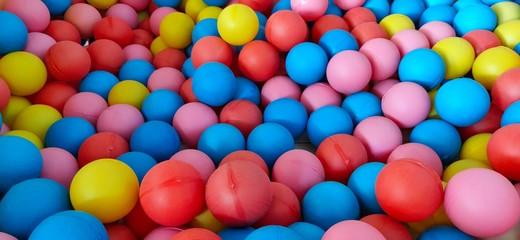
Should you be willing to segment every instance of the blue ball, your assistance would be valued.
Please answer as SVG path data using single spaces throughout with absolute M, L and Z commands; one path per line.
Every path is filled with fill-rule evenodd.
M 435 107 L 437 112 L 442 119 L 458 127 L 466 127 L 477 123 L 483 119 L 488 112 L 491 104 L 489 95 L 486 89 L 478 82 L 469 78 L 461 78 L 448 81 L 439 88 L 435 98 Z
M 505 111 L 503 113 L 501 119 L 501 127 L 503 127 L 512 124 L 520 123 L 520 101 L 516 101 L 507 107 Z
M 146 121 L 157 120 L 165 122 L 171 124 L 173 119 L 174 115 L 177 111 L 184 103 L 183 99 L 181 98 L 179 94 L 173 91 L 165 89 L 160 89 L 150 93 L 144 100 L 142 106 L 142 112 L 144 117 Z
M 327 229 L 339 222 L 346 220 L 352 220 L 359 219 L 360 215 L 360 210 L 358 201 L 354 193 L 348 187 L 341 183 L 332 181 L 326 181 L 314 185 L 305 195 L 302 202 L 302 215 L 304 221 L 317 225 L 323 229 Z
M 53 180 L 42 178 L 34 178 L 19 183 L 13 186 L 0 201 L 0 232 L 5 232 L 20 239 L 27 239 L 33 230 L 46 218 L 56 213 L 72 209 L 71 203 L 70 203 L 68 190 L 61 184 Z
M 341 17 L 343 17 L 344 13 L 334 2 L 334 0 L 329 0 L 328 2 L 328 6 L 326 11 L 324 15 L 335 15 Z
M 223 158 L 229 154 L 236 151 L 240 150 L 244 150 L 246 145 L 245 139 L 239 129 L 232 125 L 225 123 L 219 123 L 211 126 L 205 129 L 201 135 L 198 142 L 198 150 L 199 150 L 207 154 L 212 160 L 217 167 Z
M 276 12 L 283 10 L 292 10 L 290 2 L 290 0 L 279 0 L 274 6 L 272 10 L 272 14 L 274 14 Z
M 4 55 L 11 52 L 20 51 L 24 49 L 28 39 L 28 30 L 25 24 L 19 17 L 12 13 L 6 11 L 0 10 L 0 55 Z
M 445 240 L 449 239 L 458 240 L 474 240 L 475 238 L 463 232 L 455 227 L 447 226 L 437 226 L 428 229 L 421 234 L 418 239 L 421 240 Z
M 192 86 L 194 94 L 199 101 L 210 106 L 222 106 L 231 101 L 236 93 L 237 86 L 237 82 L 234 74 L 228 66 L 218 62 L 209 62 L 201 65 L 200 67 L 196 69 L 192 79 Z
M 135 173 L 140 183 L 142 180 L 146 174 L 151 168 L 157 164 L 156 160 L 154 158 L 147 154 L 142 152 L 127 152 L 117 157 L 117 159 L 123 162 L 129 166 Z
M 384 214 L 384 212 L 380 206 L 376 198 L 375 187 L 376 180 L 378 175 L 385 165 L 385 164 L 378 162 L 371 162 L 362 165 L 354 170 L 348 181 L 348 186 L 353 192 L 359 201 L 360 206 L 364 213 L 369 214 Z
M 197 23 L 193 29 L 192 34 L 192 42 L 194 43 L 201 39 L 202 38 L 208 36 L 215 36 L 220 37 L 217 27 L 217 19 L 212 18 L 202 19 L 204 20 L 197 22 Z
M 294 139 L 298 138 L 302 135 L 305 130 L 307 123 L 308 116 L 305 107 L 298 101 L 291 98 L 282 98 L 274 101 L 269 104 L 265 109 L 263 118 L 265 123 L 270 122 L 277 123 L 287 128 L 291 133 Z
M 254 40 L 258 40 L 267 41 L 266 35 L 265 32 L 265 26 L 260 24 L 259 29 L 256 36 L 255 36 Z M 239 53 L 240 51 L 243 47 L 244 46 L 238 46 L 236 47 L 238 51 Z
M 139 82 L 146 86 L 149 78 L 151 74 L 155 71 L 155 67 L 149 62 L 145 60 L 141 59 L 134 59 L 126 62 L 122 65 L 119 71 L 119 80 L 134 80 Z
M 191 57 L 188 57 L 186 61 L 184 62 L 181 71 L 182 69 L 182 72 L 186 78 L 190 78 L 194 75 L 195 69 L 195 68 L 192 62 Z
M 226 228 L 219 232 L 218 234 L 222 239 L 223 240 L 243 240 L 251 233 L 255 230 L 254 228 L 250 227 L 243 227 L 241 228 Z
M 237 87 L 235 95 L 233 96 L 233 100 L 244 99 L 242 100 L 247 100 L 259 106 L 261 97 L 260 90 L 256 84 L 252 81 L 246 78 L 240 77 L 236 77 L 237 83 Z
M 344 109 L 340 107 L 336 106 L 324 106 L 314 111 L 310 116 L 308 120 L 307 127 L 307 132 L 310 142 L 316 147 L 325 139 L 330 136 L 341 133 L 348 134 L 352 134 L 354 126 L 353 127 L 353 122 L 348 112 Z
M 209 6 L 216 6 L 221 7 L 225 5 L 230 0 L 203 0 L 204 3 Z
M 440 5 L 452 5 L 454 1 L 452 0 L 423 0 L 426 5 L 427 9 L 428 8 Z
M 349 50 L 358 50 L 359 48 L 357 41 L 354 36 L 350 33 L 342 29 L 334 29 L 326 32 L 320 39 L 318 43 L 323 49 L 326 53 L 329 58 L 331 58 L 338 53 L 342 51 Z
M 416 24 L 418 23 L 420 18 L 424 11 L 425 11 L 426 7 L 423 1 L 424 0 L 394 0 L 391 5 L 390 13 L 393 14 L 402 14 L 407 16 Z
M 0 136 L 0 198 L 14 185 L 25 180 L 40 177 L 43 165 L 42 156 L 39 149 L 31 142 L 24 138 L 16 136 Z
M 180 4 L 181 0 L 151 0 L 159 7 L 170 7 L 174 8 L 176 7 Z
M 44 142 L 46 147 L 56 147 L 61 148 L 67 151 L 76 157 L 80 147 L 83 142 L 88 138 L 96 133 L 96 130 L 92 124 L 86 120 L 82 118 L 76 117 L 64 117 L 51 125 L 48 130 Z
M 420 17 L 419 26 L 421 26 L 429 22 L 436 21 L 440 21 L 445 22 L 451 25 L 452 25 L 455 16 L 457 12 L 454 8 L 449 5 L 438 5 L 427 8 L 426 9 Z
M 518 54 L 520 55 L 520 43 L 518 43 L 514 48 L 513 50 Z
M 289 76 L 292 80 L 299 84 L 307 86 L 320 81 L 324 77 L 328 61 L 327 53 L 317 44 L 309 42 L 304 42 L 293 47 L 289 52 L 286 58 L 286 69 Z
M 65 12 L 70 6 L 72 2 L 71 0 L 43 0 L 41 1 L 45 4 L 49 11 L 52 16 L 59 16 L 64 14 Z
M 161 121 L 154 120 L 145 123 L 138 127 L 131 136 L 130 145 L 131 151 L 143 152 L 151 156 L 158 162 L 170 159 L 180 148 L 180 139 L 178 133 L 171 125 Z
M 474 4 L 461 9 L 458 11 L 453 20 L 453 26 L 458 36 L 462 36 L 471 31 L 476 30 L 484 30 L 493 31 L 497 25 L 498 21 L 497 17 L 495 13 L 490 7 L 483 4 Z
M 188 57 L 191 57 L 192 50 L 194 45 L 193 41 L 192 43 L 189 44 L 191 45 L 187 45 L 189 46 L 185 48 L 185 51 Z
M 321 240 L 325 232 L 323 229 L 313 224 L 305 222 L 296 222 L 292 224 L 287 227 L 291 229 L 298 233 L 303 239 L 304 240 Z
M 376 17 L 377 21 L 378 22 L 379 22 L 390 13 L 390 4 L 388 0 L 366 0 L 362 6 L 372 11 Z
M 263 123 L 254 128 L 249 135 L 246 142 L 247 146 L 247 150 L 257 153 L 266 163 L 269 168 L 272 168 L 276 160 L 284 153 L 295 148 L 295 143 L 290 131 L 281 125 L 276 123 Z
M 410 136 L 410 142 L 421 143 L 433 149 L 438 154 L 442 161 L 443 165 L 447 166 L 456 160 L 462 145 L 460 136 L 456 128 L 452 125 L 445 121 L 437 119 L 430 119 L 422 122 L 412 129 Z
M 255 10 L 255 14 L 256 14 L 259 21 L 259 25 L 261 26 L 265 26 L 267 22 L 267 18 L 263 13 L 256 11 Z
M 455 10 L 459 11 L 464 8 L 475 4 L 483 4 L 481 0 L 456 0 L 452 5 L 453 8 L 455 8 Z
M 443 81 L 446 70 L 446 64 L 440 55 L 436 52 L 427 48 L 420 48 L 411 51 L 404 55 L 399 64 L 398 69 L 398 73 L 399 79 L 403 82 L 413 82 L 419 84 L 428 91 L 438 86 Z
M 512 1 L 510 0 L 481 0 L 483 3 L 489 6 L 491 6 L 497 3 L 509 1 L 508 2 Z
M 69 211 L 64 211 L 50 216 L 40 223 L 32 233 L 29 239 L 32 240 L 46 240 L 50 239 L 57 240 L 68 240 L 72 239 L 77 240 L 108 240 L 108 235 L 104 226 L 96 217 L 88 213 L 80 211 L 71 210 Z
M 109 72 L 105 71 L 93 71 L 88 74 L 81 82 L 79 88 L 79 92 L 92 92 L 97 94 L 102 97 L 106 100 L 108 100 L 108 96 L 110 91 L 120 80 L 113 74 Z
M 270 226 L 265 226 L 257 229 L 250 234 L 244 239 L 247 240 L 268 240 L 266 239 L 274 240 L 278 239 L 289 240 L 304 240 L 299 234 L 292 230 L 286 227 L 277 225 L 268 225 Z
M 353 122 L 354 126 L 365 119 L 372 116 L 383 116 L 381 105 L 381 100 L 375 95 L 369 92 L 359 92 L 348 96 L 342 101 L 341 107 L 347 111 L 351 117 Z

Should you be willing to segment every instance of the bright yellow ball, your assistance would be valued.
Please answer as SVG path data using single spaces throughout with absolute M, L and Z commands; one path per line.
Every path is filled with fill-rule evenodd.
M 24 130 L 13 130 L 4 134 L 4 136 L 16 136 L 21 137 L 33 143 L 38 149 L 42 149 L 44 148 L 44 144 L 42 140 L 35 134 L 31 132 Z
M 208 6 L 200 11 L 197 17 L 197 22 L 199 22 L 205 19 L 211 18 L 218 19 L 219 16 L 222 11 L 222 8 L 214 6 Z
M 62 118 L 61 113 L 57 110 L 47 105 L 40 104 L 36 104 L 28 107 L 21 111 L 14 121 L 12 130 L 26 130 L 31 132 L 37 135 L 41 140 L 45 141 L 45 137 L 48 129 L 51 125 Z
M 237 46 L 241 46 L 253 40 L 256 36 L 260 27 L 258 18 L 254 10 L 249 7 L 249 6 L 241 4 L 231 4 L 222 10 L 217 20 L 217 25 L 218 31 L 223 40 L 232 45 Z
M 187 47 L 191 44 L 192 40 L 192 33 L 194 26 L 194 22 L 191 17 L 184 13 L 180 12 L 174 12 L 169 14 L 165 17 L 160 24 L 160 30 L 159 28 L 160 35 L 165 44 L 170 47 L 179 49 L 183 49 Z
M 100 159 L 87 164 L 78 171 L 71 182 L 70 191 L 70 199 L 74 209 L 87 212 L 95 216 L 103 223 L 108 223 L 116 221 L 122 218 L 132 210 L 138 200 L 139 184 L 138 179 L 134 172 L 129 166 L 122 162 L 114 159 Z
M 475 59 L 475 54 L 474 49 L 470 43 L 466 40 L 462 38 L 458 37 L 448 37 L 437 42 L 431 49 L 441 55 L 446 65 L 445 79 L 451 79 L 463 77 L 465 75 L 470 71 L 472 66 Z
M 477 134 L 467 139 L 463 144 L 461 148 L 460 157 L 462 159 L 471 159 L 478 160 L 483 162 L 488 163 L 487 150 L 487 145 L 492 134 L 490 133 L 480 133 L 482 134 Z
M 390 37 L 403 30 L 411 29 L 415 29 L 415 26 L 412 20 L 407 16 L 403 14 L 390 14 L 382 19 L 379 24 L 387 33 Z
M 12 95 L 23 96 L 27 96 L 37 92 L 45 85 L 47 78 L 47 73 L 46 66 L 40 58 L 31 53 L 19 51 L 7 54 L 0 59 L 0 75 L 5 81 L 9 87 Z
M 423 233 L 426 230 L 432 227 L 437 226 L 452 226 L 453 224 L 447 215 L 444 206 L 444 204 L 441 204 L 434 214 L 428 218 L 419 222 L 409 223 L 408 224 L 413 233 L 419 234 Z M 442 183 L 444 188 L 445 190 L 446 184 L 447 183 L 443 181 Z
M 198 15 L 204 8 L 208 7 L 204 2 L 203 0 L 188 0 L 185 7 L 185 13 L 192 18 L 193 21 L 196 21 Z
M 429 119 L 440 119 L 440 118 L 436 110 L 435 105 L 435 100 L 439 87 L 436 87 L 428 92 L 429 98 L 430 98 L 431 106 L 430 112 L 428 116 Z
M 109 8 L 113 5 L 117 3 L 117 0 L 86 0 L 87 2 L 88 3 L 94 7 L 100 10 L 105 10 Z
M 157 36 L 152 42 L 150 47 L 150 51 L 151 51 L 153 56 L 154 56 L 163 50 L 169 48 L 169 47 L 160 36 Z
M 226 226 L 214 217 L 214 215 L 207 209 L 201 213 L 197 216 L 191 221 L 190 220 L 189 226 L 193 228 L 202 228 L 207 229 L 213 232 L 217 233 L 224 229 Z
M 495 28 L 494 33 L 498 36 L 501 41 L 503 45 L 507 46 L 509 48 L 514 49 L 517 44 L 520 43 L 520 20 L 513 20 L 506 22 L 499 25 Z
M 7 105 L 1 113 L 3 118 L 3 121 L 8 127 L 13 128 L 13 124 L 15 119 L 18 115 L 21 112 L 26 108 L 32 105 L 31 104 L 31 103 L 27 98 L 18 96 L 11 96 Z
M 444 171 L 443 173 L 442 180 L 447 182 L 458 173 L 464 170 L 475 168 L 481 168 L 492 169 L 492 168 L 489 163 L 484 162 L 479 160 L 469 159 L 461 159 L 463 160 L 458 160 L 449 165 Z
M 139 82 L 134 80 L 123 80 L 115 85 L 110 91 L 108 97 L 108 105 L 123 104 L 128 104 L 140 109 L 144 100 L 148 95 L 150 93 L 146 86 Z
M 520 5 L 517 3 L 513 2 L 509 2 L 505 1 L 507 2 L 500 2 L 495 4 L 491 7 L 497 16 L 498 20 L 498 24 L 501 24 L 508 21 L 520 19 Z
M 472 72 L 474 79 L 482 84 L 486 89 L 490 90 L 496 80 L 500 75 L 506 71 L 516 67 L 520 67 L 520 56 L 516 52 L 509 48 L 502 46 L 491 48 L 486 50 L 479 55 L 477 57 L 474 62 Z

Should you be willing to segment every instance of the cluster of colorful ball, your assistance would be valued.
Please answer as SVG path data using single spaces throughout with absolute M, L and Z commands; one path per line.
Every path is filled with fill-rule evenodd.
M 455 239 L 518 238 L 520 213 L 520 0 L 76 0 L 0 0 L 0 240 L 24 239 L 37 240 L 57 239 L 234 240 L 362 240 Z

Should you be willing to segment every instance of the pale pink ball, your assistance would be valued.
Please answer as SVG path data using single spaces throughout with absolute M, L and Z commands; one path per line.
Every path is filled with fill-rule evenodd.
M 358 51 L 348 50 L 338 53 L 332 57 L 327 65 L 326 74 L 329 83 L 334 90 L 344 94 L 350 94 L 358 92 L 364 89 L 370 81 L 372 74 L 372 68 L 370 62 L 366 56 Z
M 90 92 L 80 92 L 70 97 L 66 102 L 63 109 L 63 117 L 79 117 L 85 119 L 95 126 L 97 125 L 97 122 L 100 115 L 108 106 L 108 104 L 105 99 L 97 94 Z
M 407 29 L 400 31 L 392 36 L 391 40 L 399 50 L 402 56 L 413 50 L 421 48 L 430 48 L 430 44 L 428 39 L 424 33 L 420 31 L 413 29 Z
M 208 127 L 218 123 L 218 117 L 214 110 L 208 106 L 202 103 L 198 102 L 190 102 L 180 107 L 175 114 L 173 120 L 173 124 L 172 124 L 179 134 L 182 143 L 191 148 L 195 148 L 202 133 Z
M 382 99 L 383 95 L 387 93 L 389 89 L 395 85 L 395 84 L 400 83 L 400 81 L 395 79 L 388 79 L 384 80 L 375 82 L 374 86 L 372 87 L 371 92 L 377 96 L 378 98 Z
M 295 149 L 286 152 L 277 159 L 273 167 L 272 174 L 272 180 L 283 184 L 289 187 L 296 195 L 301 200 L 302 200 L 306 192 L 313 186 L 325 180 L 325 176 L 324 169 L 319 159 L 312 153 L 308 151 L 300 149 Z
M 329 84 L 319 82 L 311 85 L 305 88 L 305 89 L 301 95 L 300 101 L 306 109 L 309 114 L 315 111 L 315 110 L 324 106 L 332 105 L 335 106 L 340 106 L 342 100 L 341 95 L 332 88 Z
M 195 149 L 185 149 L 178 152 L 171 157 L 170 160 L 177 160 L 185 162 L 189 164 L 195 168 L 201 175 L 205 184 L 210 176 L 215 170 L 215 165 L 209 156 L 203 152 L 199 150 Z
M 135 130 L 139 126 L 144 123 L 144 118 L 140 111 L 136 108 L 130 105 L 126 104 L 115 104 L 105 109 L 99 116 L 97 123 L 97 132 L 112 132 L 122 136 L 125 140 L 130 141 L 132 135 Z
M 18 240 L 17 238 L 13 236 L 6 233 L 0 232 L 0 240 Z M 0 2 L 1 3 L 1 0 Z M 0 5 L 1 7 L 1 4 Z
M 296 83 L 286 76 L 276 76 L 266 81 L 261 90 L 261 104 L 265 107 L 271 102 L 281 98 L 291 98 L 296 100 L 300 100 L 300 97 L 302 93 L 300 88 L 297 83 Z
M 401 57 L 399 50 L 393 42 L 387 39 L 381 38 L 376 38 L 368 41 L 362 45 L 359 51 L 366 56 L 370 63 L 372 70 L 372 75 L 371 79 L 376 81 L 383 80 L 387 79 L 393 76 L 397 71 L 398 67 Z
M 177 11 L 176 9 L 169 7 L 161 7 L 156 9 L 155 9 L 150 16 L 150 27 L 153 33 L 157 36 L 159 35 L 159 32 L 160 24 L 166 15 Z
M 326 231 L 321 240 L 339 240 L 337 239 L 346 240 L 384 240 L 386 239 L 383 234 L 370 224 L 361 221 L 355 220 L 346 220 L 335 224 Z
M 148 233 L 144 240 L 160 240 L 171 239 L 176 235 L 182 231 L 183 231 L 183 229 L 175 227 L 170 227 L 160 226 Z
M 150 91 L 154 91 L 160 89 L 167 89 L 179 93 L 182 85 L 186 80 L 184 74 L 180 71 L 174 68 L 170 67 L 164 67 L 155 70 L 150 76 L 148 80 L 147 87 Z
M 140 44 L 131 44 L 123 48 L 123 51 L 125 55 L 127 61 L 135 59 L 141 59 L 151 63 L 153 60 L 153 56 L 150 50 L 144 46 Z
M 9 0 L 3 5 L 3 10 L 13 13 L 22 19 L 26 26 L 29 32 L 42 32 L 46 29 L 50 22 L 50 13 L 48 9 L 44 3 L 40 0 Z
M 385 162 L 392 151 L 400 145 L 401 145 L 403 140 L 401 132 L 398 126 L 391 120 L 385 117 L 379 116 L 372 116 L 361 121 L 354 129 L 353 136 L 357 137 L 363 144 L 367 150 L 369 162 L 375 161 L 380 162 Z
M 122 3 L 118 3 L 113 5 L 106 11 L 105 16 L 114 16 L 118 17 L 128 23 L 131 28 L 133 29 L 137 28 L 139 23 L 138 16 L 138 15 L 135 9 L 129 5 Z
M 24 51 L 29 52 L 37 56 L 42 59 L 43 59 L 49 48 L 55 44 L 56 42 L 53 38 L 48 35 L 44 33 L 38 32 L 30 32 L 28 35 L 28 39 Z
M 429 147 L 423 144 L 417 143 L 406 143 L 399 146 L 392 151 L 388 158 L 387 163 L 404 158 L 417 160 L 426 166 L 432 168 L 441 178 L 443 171 L 443 167 L 441 159 L 435 151 Z
M 2 122 L 1 125 L 0 131 L 0 135 L 2 135 L 10 131 L 10 129 L 6 124 Z
M 77 172 L 79 168 L 77 160 L 74 156 L 67 151 L 60 148 L 51 147 L 49 148 L 45 148 L 40 150 L 42 156 L 43 162 L 43 166 L 41 176 L 42 178 L 46 178 L 54 180 L 66 187 L 68 189 L 72 180 L 74 176 Z
M 292 11 L 296 12 L 297 13 L 306 21 L 313 21 L 324 15 L 328 7 L 328 0 L 291 0 L 290 3 Z
M 340 9 L 345 10 L 349 10 L 356 7 L 361 7 L 365 2 L 365 0 L 334 0 L 334 2 Z
M 423 33 L 428 39 L 431 47 L 437 43 L 437 42 L 443 39 L 450 37 L 455 37 L 456 35 L 455 31 L 453 27 L 447 23 L 440 21 L 432 21 L 425 24 L 421 27 L 420 26 L 419 31 Z
M 93 34 L 93 30 L 96 23 L 100 21 L 102 17 L 99 11 L 94 7 L 88 4 L 84 3 L 77 3 L 70 6 L 67 10 L 64 15 L 64 20 L 70 23 L 76 27 L 80 33 L 81 37 L 85 39 L 89 39 Z
M 431 108 L 431 102 L 427 91 L 421 86 L 412 82 L 402 82 L 393 86 L 382 98 L 381 105 L 384 116 L 394 121 L 400 128 L 410 128 L 415 126 L 427 118 Z

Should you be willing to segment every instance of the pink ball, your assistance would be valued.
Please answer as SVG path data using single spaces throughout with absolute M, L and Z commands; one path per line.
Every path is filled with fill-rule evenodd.
M 185 162 L 193 166 L 200 174 L 205 184 L 210 176 L 215 170 L 215 166 L 213 162 L 209 156 L 203 152 L 195 149 L 185 149 L 178 152 L 171 157 L 170 160 L 177 160 Z
M 412 82 L 402 82 L 393 86 L 382 98 L 381 105 L 384 116 L 394 121 L 400 128 L 410 128 L 415 126 L 427 118 L 431 108 L 431 102 L 427 91 L 421 86 Z
M 384 80 L 389 78 L 393 76 L 396 72 L 401 58 L 399 50 L 393 42 L 389 40 L 382 38 L 376 38 L 368 41 L 362 45 L 359 51 L 367 57 L 370 63 L 372 70 L 372 80 Z
M 177 235 L 179 233 L 183 231 L 183 229 L 175 227 L 170 227 L 160 226 L 155 229 L 149 233 L 148 233 L 144 239 L 145 240 L 159 240 L 170 239 Z
M 105 16 L 114 16 L 118 17 L 128 23 L 129 26 L 133 29 L 137 28 L 139 23 L 138 16 L 138 15 L 135 9 L 128 5 L 123 3 L 118 3 L 113 5 L 106 11 Z
M 273 191 L 273 198 L 270 207 L 268 211 L 260 220 L 256 222 L 253 226 L 257 228 L 270 225 L 275 225 L 288 226 L 300 220 L 301 220 L 301 213 L 300 202 L 295 194 L 289 187 L 284 184 L 276 182 L 271 182 L 271 187 Z
M 151 63 L 153 60 L 153 56 L 149 49 L 144 46 L 140 44 L 131 44 L 123 48 L 123 51 L 125 55 L 127 61 L 135 59 L 141 59 Z
M 276 76 L 266 81 L 261 90 L 261 104 L 265 107 L 271 102 L 281 98 L 291 98 L 296 100 L 300 100 L 301 92 L 300 88 L 297 83 L 296 83 L 286 76 Z
M 32 53 L 42 59 L 43 59 L 49 48 L 57 42 L 54 39 L 48 35 L 44 33 L 38 32 L 30 32 L 28 35 L 28 39 L 24 51 Z
M 126 104 L 115 104 L 105 109 L 99 116 L 97 123 L 97 132 L 112 132 L 122 136 L 125 140 L 129 142 L 133 133 L 137 127 L 144 123 L 144 118 L 140 111 L 136 108 L 130 105 Z
M 142 11 L 146 9 L 149 5 L 151 0 L 119 0 L 120 3 L 123 3 L 128 5 L 132 7 L 137 11 Z
M 400 81 L 395 79 L 388 79 L 380 81 L 375 82 L 375 83 L 370 91 L 374 94 L 379 98 L 382 99 L 382 98 L 391 88 L 392 87 L 398 83 L 400 83 Z
M 104 98 L 94 93 L 90 92 L 80 92 L 70 97 L 65 103 L 63 110 L 63 117 L 79 117 L 85 119 L 95 126 L 101 113 L 108 107 L 108 105 Z
M 46 178 L 54 180 L 66 187 L 68 189 L 72 180 L 74 176 L 77 172 L 79 168 L 78 163 L 75 157 L 67 151 L 60 148 L 51 147 L 49 148 L 45 148 L 40 150 L 42 156 L 43 162 L 43 166 L 41 176 L 42 178 Z
M 345 10 L 349 10 L 353 8 L 360 7 L 365 3 L 365 0 L 334 0 L 334 2 L 340 9 Z
M 440 21 L 434 21 L 424 24 L 421 28 L 420 26 L 419 31 L 423 33 L 428 39 L 430 44 L 430 46 L 432 46 L 439 41 L 446 38 L 451 37 L 455 37 L 456 35 L 455 31 L 453 27 L 447 23 Z
M 294 191 L 298 199 L 302 200 L 306 192 L 313 186 L 325 180 L 325 174 L 324 169 L 319 159 L 312 153 L 308 151 L 300 149 L 294 149 L 282 154 L 276 161 L 273 167 L 272 174 L 272 180 L 284 184 Z
M 391 40 L 399 50 L 402 56 L 413 50 L 420 48 L 430 48 L 430 43 L 428 39 L 424 33 L 420 31 L 413 29 L 407 29 L 400 31 L 392 36 Z
M 2 122 L 0 130 L 0 135 L 2 135 L 10 131 L 10 129 L 6 124 Z
M 13 236 L 6 233 L 0 232 L 0 240 L 17 240 L 17 238 Z M 1 3 L 0 5 L 1 7 Z
M 179 108 L 174 116 L 173 121 L 173 126 L 178 132 L 182 143 L 191 148 L 195 148 L 202 133 L 205 129 L 214 124 L 218 123 L 218 117 L 214 110 L 208 106 L 202 103 L 198 102 L 191 102 L 184 105 Z
M 358 51 L 348 50 L 338 53 L 332 57 L 327 65 L 326 74 L 329 83 L 334 90 L 344 94 L 350 94 L 358 92 L 365 88 L 370 81 L 372 74 L 372 68 L 370 62 L 366 56 Z
M 455 175 L 448 183 L 446 187 L 444 199 L 444 207 L 449 218 L 457 228 L 473 236 L 481 238 L 495 237 L 505 233 L 514 227 L 520 217 L 520 198 L 513 184 L 506 178 L 500 174 L 492 170 L 480 168 L 465 170 Z
M 22 19 L 26 26 L 29 32 L 42 32 L 46 29 L 50 22 L 50 13 L 48 9 L 44 3 L 40 0 L 9 0 L 3 5 L 3 10 L 13 13 Z
M 150 76 L 148 80 L 147 87 L 150 91 L 154 91 L 160 89 L 167 89 L 179 93 L 182 85 L 186 80 L 186 79 L 182 72 L 174 68 L 170 67 L 161 67 L 163 68 L 156 69 Z
M 353 135 L 359 139 L 362 142 L 366 149 L 368 154 L 368 161 L 386 162 L 391 152 L 400 145 L 401 145 L 403 140 L 401 132 L 398 126 L 391 120 L 385 117 L 377 116 L 374 116 L 367 118 L 359 123 L 354 130 Z
M 417 160 L 419 162 L 432 169 L 441 177 L 443 172 L 443 167 L 442 162 L 440 158 L 436 152 L 429 147 L 425 145 L 418 143 L 406 143 L 399 146 L 392 151 L 388 158 L 387 163 L 404 158 Z
M 361 221 L 355 220 L 347 220 L 335 224 L 326 231 L 321 240 L 339 240 L 337 239 L 346 240 L 385 240 L 385 238 L 376 228 L 369 224 Z
M 150 27 L 153 33 L 157 36 L 159 35 L 159 32 L 160 24 L 166 15 L 177 11 L 176 9 L 169 7 L 160 7 L 153 11 L 150 16 Z
M 341 104 L 341 98 L 340 94 L 333 89 L 329 84 L 318 82 L 306 87 L 301 96 L 300 100 L 306 109 L 308 113 L 312 113 L 317 109 L 321 107 L 329 105 L 338 106 Z
M 306 21 L 313 21 L 324 15 L 328 7 L 328 0 L 315 0 L 311 1 L 307 0 L 292 0 L 290 1 L 291 9 L 297 13 Z
M 84 3 L 78 3 L 70 6 L 67 10 L 64 15 L 64 20 L 70 23 L 76 27 L 80 33 L 82 38 L 89 39 L 93 34 L 94 25 L 102 19 L 100 12 L 94 7 L 88 4 Z

